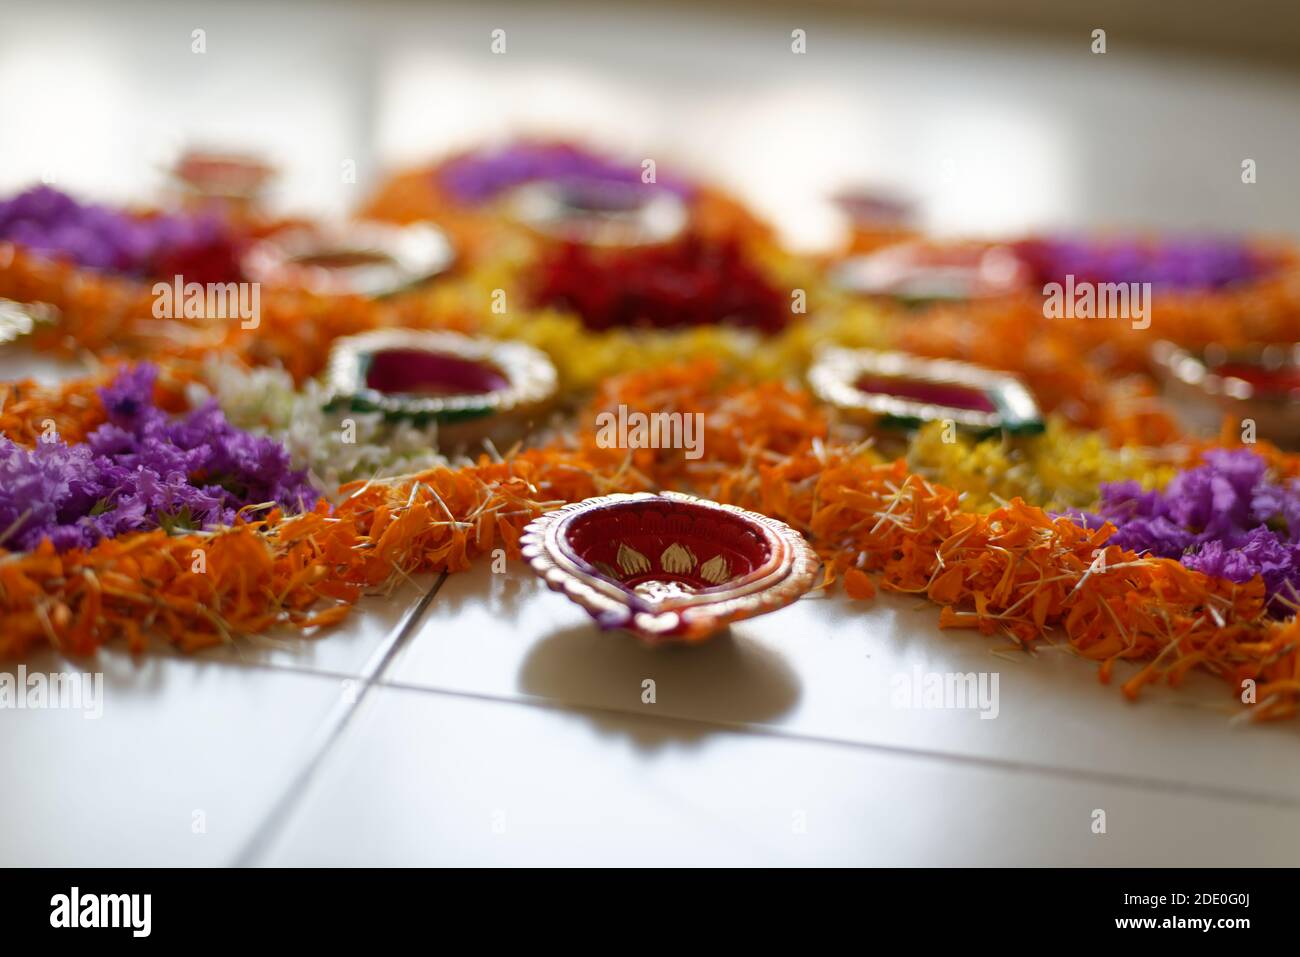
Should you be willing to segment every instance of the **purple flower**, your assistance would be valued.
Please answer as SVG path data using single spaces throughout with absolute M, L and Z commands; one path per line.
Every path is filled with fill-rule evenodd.
M 99 390 L 100 398 L 111 421 L 117 422 L 123 419 L 132 419 L 143 409 L 152 406 L 153 389 L 157 374 L 156 368 L 147 363 L 121 370 L 109 385 Z
M 180 530 L 198 529 L 231 523 L 242 506 L 274 502 L 294 512 L 314 506 L 317 496 L 302 472 L 292 470 L 286 449 L 270 438 L 253 436 L 229 424 L 214 401 L 175 419 L 153 404 L 152 393 L 157 370 L 148 364 L 121 371 L 112 383 L 99 391 L 110 420 L 91 433 L 83 444 L 41 443 L 30 451 L 0 437 L 0 536 L 0 548 L 32 549 L 48 537 L 57 548 L 88 547 L 101 538 L 158 527 Z
M 1113 521 L 1117 519 L 1148 518 L 1158 514 L 1158 508 L 1162 500 L 1158 492 L 1144 492 L 1138 482 L 1134 480 L 1121 481 L 1102 485 L 1102 509 L 1107 517 Z
M 1293 479 L 1284 485 L 1261 485 L 1253 491 L 1251 499 L 1251 510 L 1254 520 L 1285 536 L 1288 541 L 1296 541 L 1300 536 L 1300 483 Z
M 626 165 L 570 144 L 556 143 L 516 142 L 501 148 L 482 150 L 453 158 L 442 165 L 438 173 L 440 185 L 461 203 L 474 204 L 485 202 L 516 186 L 540 180 L 578 185 L 595 183 L 638 185 L 642 184 L 640 167 Z M 660 177 L 657 181 L 658 186 L 684 196 L 691 192 L 685 183 Z
M 1183 564 L 1187 567 L 1213 577 L 1223 578 L 1238 583 L 1244 583 L 1254 577 L 1256 570 L 1252 562 L 1241 550 L 1230 548 L 1220 541 L 1207 542 L 1198 552 L 1184 556 Z
M 112 207 L 81 203 L 61 192 L 44 184 L 0 202 L 0 241 L 7 240 L 49 257 L 69 260 L 79 266 L 140 277 L 158 275 L 168 264 L 193 262 L 231 245 L 224 226 L 215 217 L 171 216 L 140 217 Z
M 28 549 L 36 546 L 47 531 L 60 528 L 59 539 L 72 544 L 85 544 L 87 531 L 78 525 L 78 519 L 93 506 L 98 486 L 94 479 L 94 460 L 89 450 L 83 447 L 71 447 L 55 442 L 41 442 L 32 450 L 25 449 L 0 436 L 0 547 Z
M 1254 485 L 1263 478 L 1263 461 L 1247 451 L 1245 455 L 1259 468 L 1244 470 L 1238 458 L 1211 458 L 1215 453 L 1205 455 L 1206 465 L 1182 473 L 1173 479 L 1162 497 L 1159 514 L 1164 514 L 1177 524 L 1195 532 L 1216 535 L 1227 534 L 1233 529 L 1243 529 L 1251 526 L 1251 496 Z
M 1158 557 L 1178 559 L 1195 544 L 1195 536 L 1163 515 L 1152 518 L 1137 518 L 1126 521 L 1111 519 L 1117 526 L 1117 531 L 1110 541 L 1124 549 L 1142 553 L 1148 553 Z
M 1290 614 L 1292 601 L 1300 594 L 1300 482 L 1273 483 L 1267 478 L 1265 461 L 1249 449 L 1215 450 L 1204 453 L 1203 464 L 1178 474 L 1162 492 L 1143 492 L 1135 481 L 1104 484 L 1097 514 L 1088 519 L 1111 521 L 1118 528 L 1111 542 L 1135 552 L 1180 560 L 1186 566 L 1207 574 L 1240 583 L 1262 576 L 1274 615 Z
M 1186 237 L 1161 240 L 1107 239 L 1043 239 L 1020 243 L 1018 252 L 1034 269 L 1040 282 L 1063 282 L 1066 275 L 1073 275 L 1077 281 L 1102 282 L 1149 282 L 1156 287 L 1187 290 L 1215 289 L 1256 278 L 1269 268 L 1269 264 L 1245 243 L 1236 240 L 1212 237 Z

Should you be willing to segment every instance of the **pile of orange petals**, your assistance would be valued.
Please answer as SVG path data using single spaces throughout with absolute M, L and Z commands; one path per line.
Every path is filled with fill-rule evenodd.
M 1119 660 L 1143 665 L 1122 687 L 1129 698 L 1154 681 L 1178 685 L 1193 667 L 1218 675 L 1240 692 L 1248 678 L 1256 684 L 1255 719 L 1294 716 L 1300 694 L 1297 624 L 1267 619 L 1261 580 L 1240 585 L 1206 577 L 1171 560 L 1144 558 L 1106 544 L 1113 527 L 1089 530 L 1016 500 L 986 515 L 961 511 L 959 493 L 909 474 L 904 461 L 884 462 L 872 448 L 833 442 L 826 417 L 806 393 L 776 384 L 729 386 L 719 380 L 714 366 L 704 363 L 612 378 L 580 416 L 576 435 L 547 447 L 476 464 L 342 487 L 342 504 L 294 517 L 273 513 L 215 533 L 168 537 L 160 531 L 122 536 L 85 551 L 0 553 L 0 653 L 14 655 L 43 640 L 70 653 L 86 653 L 119 638 L 137 650 L 153 635 L 189 650 L 282 626 L 309 629 L 337 622 L 360 596 L 417 572 L 460 571 L 498 547 L 515 558 L 521 529 L 537 515 L 567 503 L 614 492 L 678 489 L 759 511 L 800 529 L 825 561 L 825 585 L 840 580 L 851 598 L 870 599 L 879 588 L 925 596 L 942 606 L 938 624 L 1006 636 L 1026 648 L 1059 632 L 1077 653 L 1098 662 L 1105 682 Z M 699 413 L 703 418 L 703 456 L 689 459 L 686 449 L 605 449 L 597 439 L 596 416 L 621 406 L 633 411 Z
M 35 348 L 67 356 L 85 350 L 103 359 L 144 358 L 155 361 L 171 358 L 198 360 L 217 351 L 237 356 L 254 365 L 283 365 L 299 382 L 319 372 L 325 366 L 333 340 L 393 322 L 385 305 L 355 296 L 320 296 L 297 290 L 263 288 L 257 325 L 245 329 L 238 318 L 200 321 L 155 318 L 152 284 L 129 278 L 95 273 L 24 252 L 11 245 L 0 243 L 0 297 L 23 302 L 43 302 L 55 307 L 55 321 L 38 327 L 31 336 Z
M 264 521 L 237 526 L 213 534 L 170 537 L 160 530 L 104 540 L 92 549 L 56 553 L 47 541 L 33 553 L 0 553 L 0 615 L 4 622 L 0 645 L 0 655 L 21 655 L 35 643 L 46 642 L 68 655 L 87 655 L 109 640 L 124 640 L 131 651 L 143 651 L 153 635 L 189 652 L 282 625 L 306 629 L 338 622 L 366 585 L 353 558 L 357 530 L 316 512 L 286 520 L 274 515 Z
M 1051 319 L 1044 317 L 1042 296 L 1033 293 L 938 307 L 905 322 L 899 332 L 898 348 L 936 357 L 961 359 L 1019 374 L 1034 392 L 1044 410 L 1055 412 L 1077 425 L 1104 431 L 1113 444 L 1158 445 L 1178 439 L 1180 430 L 1155 400 L 1149 377 L 1151 346 L 1162 338 L 1195 351 L 1213 343 L 1229 348 L 1265 343 L 1300 342 L 1300 254 L 1288 247 L 1269 248 L 1263 251 L 1276 265 L 1268 275 L 1245 285 L 1211 291 L 1155 291 L 1150 304 L 1149 327 L 1136 329 L 1130 321 L 1101 319 Z
M 69 387 L 52 387 L 30 380 L 0 383 L 0 434 L 22 446 L 33 447 L 40 441 L 56 437 L 71 444 L 84 441 L 87 435 L 107 419 L 97 389 L 107 384 L 112 375 L 101 375 L 81 380 Z
M 542 451 L 458 470 L 438 469 L 386 483 L 372 482 L 343 488 L 348 497 L 333 513 L 324 502 L 311 512 L 287 518 L 278 512 L 216 532 L 170 537 L 160 530 L 104 540 L 91 549 L 57 553 L 48 545 L 28 553 L 0 552 L 0 656 L 22 655 L 33 644 L 45 642 L 68 654 L 88 654 L 107 642 L 124 639 L 131 650 L 141 651 L 152 637 L 191 651 L 282 626 L 305 630 L 339 622 L 363 593 L 384 588 L 416 571 L 465 571 L 472 558 L 500 547 L 515 557 L 521 528 L 546 509 L 611 491 L 643 489 L 640 483 L 621 484 L 592 473 L 589 462 L 568 454 Z
M 21 446 L 32 448 L 39 442 L 56 440 L 69 444 L 81 443 L 107 419 L 99 393 L 100 388 L 108 385 L 116 375 L 120 364 L 110 362 L 92 375 L 55 385 L 46 385 L 31 379 L 0 383 L 0 434 Z M 183 411 L 187 406 L 184 386 L 194 378 L 193 369 L 180 364 L 162 366 L 154 390 L 153 401 L 158 407 L 171 412 Z
M 693 477 L 692 487 L 710 497 L 779 518 L 803 532 L 826 562 L 825 582 L 841 578 L 850 597 L 870 598 L 876 590 L 870 571 L 884 589 L 923 595 L 943 606 L 940 626 L 977 628 L 985 634 L 1004 634 L 1025 647 L 1059 629 L 1076 652 L 1099 662 L 1102 681 L 1109 681 L 1116 661 L 1145 662 L 1145 666 L 1122 686 L 1126 696 L 1135 697 L 1144 685 L 1160 680 L 1177 686 L 1194 666 L 1222 677 L 1240 691 L 1246 678 L 1257 682 L 1255 719 L 1292 716 L 1300 696 L 1300 660 L 1290 636 L 1295 624 L 1280 624 L 1265 617 L 1262 581 L 1240 585 L 1196 573 L 1171 560 L 1146 558 L 1106 545 L 1113 527 L 1089 530 L 1016 500 L 986 516 L 962 511 L 959 493 L 909 474 L 904 461 L 884 462 L 870 449 L 825 443 L 826 422 L 803 393 L 778 386 L 734 390 L 711 388 L 707 377 L 683 369 L 613 379 L 602 393 L 599 404 L 642 408 L 657 401 L 669 408 L 703 408 L 710 468 L 691 470 L 680 454 L 657 453 L 639 464 L 640 472 L 663 488 Z
M 585 458 L 608 469 L 631 467 L 658 487 L 711 494 L 715 483 L 733 474 L 735 467 L 746 467 L 806 451 L 828 440 L 830 426 L 826 412 L 809 393 L 776 383 L 733 384 L 726 380 L 715 362 L 703 359 L 692 363 L 626 374 L 607 380 L 578 418 L 575 429 L 578 446 Z M 617 415 L 620 408 L 632 413 L 664 413 L 701 416 L 703 426 L 698 458 L 688 457 L 686 448 L 609 449 L 600 447 L 599 415 Z
M 1145 685 L 1159 680 L 1178 686 L 1188 670 L 1196 666 L 1226 679 L 1240 692 L 1247 677 L 1259 683 L 1256 719 L 1293 716 L 1300 688 L 1289 685 L 1300 675 L 1300 659 L 1288 634 L 1295 624 L 1280 625 L 1265 617 L 1263 581 L 1238 585 L 1191 571 L 1172 560 L 1144 558 L 1105 544 L 1114 528 L 1088 530 L 1017 500 L 987 515 L 960 511 L 958 493 L 908 474 L 902 461 L 879 465 L 842 449 L 828 449 L 761 470 L 760 482 L 732 482 L 729 487 L 743 489 L 736 501 L 801 528 L 827 562 L 827 582 L 841 574 L 850 597 L 869 598 L 876 591 L 865 572 L 877 572 L 881 588 L 925 596 L 942 606 L 940 627 L 973 627 L 988 635 L 1002 634 L 1026 647 L 1060 629 L 1075 652 L 1101 663 L 1100 678 L 1108 683 L 1116 660 L 1144 661 L 1146 666 L 1122 686 L 1131 699 Z

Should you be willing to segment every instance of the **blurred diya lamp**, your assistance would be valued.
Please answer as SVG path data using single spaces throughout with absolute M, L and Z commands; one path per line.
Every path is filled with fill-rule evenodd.
M 906 353 L 830 348 L 821 353 L 807 375 L 812 389 L 818 398 L 852 417 L 890 428 L 912 429 L 931 421 L 950 421 L 962 429 L 982 435 L 1003 432 L 1019 436 L 1042 433 L 1046 425 L 1033 397 L 1022 383 L 1012 375 L 953 360 L 920 358 Z
M 374 298 L 394 294 L 418 285 L 448 270 L 454 259 L 453 248 L 443 232 L 428 224 L 400 226 L 371 222 L 359 222 L 343 225 L 286 231 L 255 244 L 243 258 L 243 270 L 251 280 L 274 286 L 298 288 L 322 295 L 360 295 Z
M 686 227 L 688 214 L 685 202 L 675 192 L 635 181 L 574 178 L 556 181 L 538 181 L 513 189 L 506 200 L 506 211 L 511 218 L 548 237 L 586 245 L 603 246 L 633 246 L 666 243 L 680 235 Z
M 527 525 L 519 542 L 524 558 L 548 586 L 582 606 L 603 629 L 626 629 L 648 643 L 698 642 L 732 622 L 785 607 L 811 589 L 820 560 L 798 532 L 781 522 L 749 511 L 676 492 L 607 495 L 575 503 L 545 514 Z
M 37 302 L 33 303 L 26 303 L 0 298 L 0 345 L 20 339 L 32 333 L 39 324 L 51 322 L 55 319 L 55 308 L 49 304 Z
M 915 238 L 917 234 L 914 202 L 890 190 L 866 187 L 855 187 L 841 190 L 831 196 L 831 200 L 847 220 L 851 234 L 850 248 L 852 252 L 864 253 Z
M 924 242 L 909 242 L 884 248 L 868 254 L 845 259 L 831 269 L 830 281 L 844 291 L 864 296 L 883 297 L 914 305 L 947 301 L 965 301 L 1011 295 L 1029 288 L 1034 280 L 1031 269 L 1010 246 L 975 243 L 939 244 Z
M 379 412 L 391 421 L 407 421 L 422 427 L 437 422 L 440 444 L 447 448 L 487 439 L 507 444 L 522 436 L 531 422 L 556 396 L 557 378 L 553 365 L 543 353 L 525 344 L 467 337 L 457 333 L 392 328 L 339 339 L 335 342 L 326 373 L 327 411 Z
M 267 184 L 274 174 L 274 167 L 252 155 L 189 150 L 181 155 L 171 169 L 172 178 L 179 186 L 186 200 L 200 204 L 223 203 L 239 208 L 251 206 L 261 199 Z
M 1209 432 L 1217 430 L 1225 416 L 1232 417 L 1244 429 L 1248 420 L 1254 423 L 1254 434 L 1289 449 L 1300 448 L 1300 344 L 1280 344 L 1227 347 L 1215 343 L 1196 352 L 1162 340 L 1152 347 L 1152 358 L 1167 395 L 1195 428 Z

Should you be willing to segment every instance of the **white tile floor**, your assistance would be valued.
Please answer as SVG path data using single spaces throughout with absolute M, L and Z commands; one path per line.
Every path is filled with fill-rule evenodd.
M 76 710 L 6 710 L 0 713 L 0 748 L 8 772 L 0 804 L 6 825 L 0 829 L 0 862 L 6 866 L 216 864 L 230 862 L 290 781 L 326 720 L 349 689 L 338 678 L 155 656 L 136 662 L 118 654 L 107 654 L 99 664 L 65 663 L 50 655 L 33 656 L 24 663 L 29 672 L 102 669 L 104 675 L 102 716 L 95 718 Z
M 1129 865 L 1294 864 L 1300 844 L 1296 809 L 1249 803 L 939 758 L 669 721 L 650 715 L 609 714 L 382 687 L 365 706 L 302 799 L 299 811 L 266 850 L 267 864 L 319 864 L 730 865 L 923 865 L 1062 864 Z M 1091 833 L 1095 809 L 1106 811 L 1107 834 Z
M 1209 680 L 1129 706 L 1085 664 L 1059 651 L 1004 657 L 978 635 L 938 632 L 933 609 L 894 599 L 856 607 L 838 599 L 808 599 L 699 648 L 649 652 L 621 635 L 596 635 L 581 614 L 517 567 L 496 578 L 485 570 L 449 578 L 428 603 L 432 580 L 367 603 L 354 621 L 318 641 L 262 643 L 191 658 L 106 656 L 102 718 L 71 711 L 1 711 L 0 864 L 422 863 L 1295 864 L 1300 857 L 1300 773 L 1294 760 L 1297 726 L 1230 726 L 1223 687 Z M 1141 53 L 1114 30 L 1105 57 L 1090 56 L 1086 39 L 1036 47 L 1016 37 L 921 35 L 855 22 L 766 14 L 736 23 L 707 12 L 482 6 L 132 3 L 51 2 L 8 16 L 0 33 L 0 80 L 23 95 L 0 98 L 0 191 L 24 187 L 42 175 L 85 196 L 148 198 L 160 184 L 159 166 L 184 142 L 264 150 L 286 169 L 277 199 L 285 209 L 338 213 L 354 206 L 389 166 L 507 130 L 562 130 L 723 177 L 801 242 L 825 242 L 829 211 L 820 198 L 847 180 L 892 182 L 922 199 L 932 228 L 985 233 L 1062 226 L 1140 225 L 1295 230 L 1300 198 L 1285 174 L 1300 153 L 1295 74 Z M 913 671 L 998 673 L 998 716 L 894 708 L 892 680 Z M 23 351 L 0 350 L 0 377 L 60 372 Z M 808 29 L 809 55 L 789 54 L 790 28 Z M 506 28 L 511 54 L 490 56 L 488 35 Z M 30 671 L 68 668 L 48 654 L 24 662 Z M 1259 183 L 1239 182 L 1242 158 L 1258 160 Z M 207 31 L 207 53 L 190 53 L 191 32 Z M 358 183 L 340 181 L 344 160 L 356 161 Z M 642 703 L 644 680 L 655 681 L 656 703 Z
M 68 710 L 0 711 L 0 750 L 15 773 L 0 797 L 0 863 L 9 864 L 725 864 L 1293 864 L 1300 853 L 1300 786 L 1293 765 L 1296 728 L 1230 728 L 1216 683 L 1131 706 L 1095 681 L 1092 665 L 1056 651 L 1029 658 L 995 656 L 984 638 L 933 629 L 934 610 L 888 600 L 869 605 L 812 597 L 698 648 L 647 650 L 623 634 L 599 634 L 564 599 L 540 588 L 525 568 L 513 564 L 504 576 L 482 571 L 448 577 L 439 589 L 368 601 L 358 621 L 317 642 L 288 642 L 271 655 L 130 658 L 106 653 L 102 718 Z M 1000 676 L 997 718 L 981 719 L 975 711 L 924 711 L 895 708 L 890 678 L 915 664 L 929 671 L 996 671 Z M 90 669 L 43 653 L 25 662 L 29 672 Z M 644 679 L 655 680 L 655 704 L 641 701 Z M 1105 812 L 1105 834 L 1092 833 L 1096 812 Z

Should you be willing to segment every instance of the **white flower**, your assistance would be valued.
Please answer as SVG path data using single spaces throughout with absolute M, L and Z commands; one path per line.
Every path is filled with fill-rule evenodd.
M 291 376 L 280 368 L 246 368 L 231 359 L 212 358 L 203 366 L 203 385 L 192 386 L 191 400 L 198 402 L 214 396 L 230 422 L 240 428 L 272 437 L 284 444 L 295 467 L 308 469 L 315 484 L 327 495 L 332 496 L 340 485 L 354 480 L 398 475 L 451 464 L 438 450 L 436 423 L 422 428 L 407 422 L 385 422 L 380 413 L 324 412 L 324 394 L 318 382 L 308 381 L 301 390 L 295 390 Z

